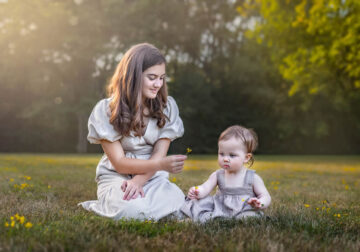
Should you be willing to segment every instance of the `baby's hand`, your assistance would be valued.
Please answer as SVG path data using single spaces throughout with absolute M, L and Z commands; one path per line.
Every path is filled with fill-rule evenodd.
M 190 188 L 187 196 L 189 197 L 187 198 L 194 199 L 199 199 L 199 190 L 198 186 L 195 186 Z
M 263 206 L 261 205 L 263 205 L 259 199 L 255 197 L 251 198 L 246 202 L 254 208 L 259 209 Z

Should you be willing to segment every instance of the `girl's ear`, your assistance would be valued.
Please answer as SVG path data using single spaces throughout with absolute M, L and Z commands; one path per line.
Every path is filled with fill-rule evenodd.
M 244 162 L 246 163 L 250 161 L 252 157 L 252 153 L 247 153 L 245 157 L 245 161 Z

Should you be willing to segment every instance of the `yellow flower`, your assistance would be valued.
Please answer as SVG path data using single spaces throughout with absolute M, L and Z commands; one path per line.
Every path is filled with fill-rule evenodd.
M 48 189 L 52 188 L 50 187 L 52 186 L 48 185 Z
M 13 227 L 15 226 L 15 221 L 11 221 L 11 225 L 10 223 L 11 227 Z
M 176 182 L 176 178 L 174 176 L 172 179 L 172 182 Z
M 13 182 L 14 182 L 14 179 L 12 178 L 8 181 Z
M 27 183 L 23 183 L 22 185 L 21 183 L 21 189 L 28 187 L 28 184 Z
M 31 180 L 31 177 L 29 176 L 24 176 L 25 179 L 30 180 Z
M 27 222 L 25 225 L 26 228 L 31 228 L 33 226 L 31 222 Z
M 347 185 L 345 185 L 345 190 L 349 190 L 349 186 Z
M 317 206 L 316 210 L 318 211 L 319 209 Z
M 9 227 L 9 223 L 7 222 L 6 221 L 4 226 L 6 227 Z
M 192 149 L 188 147 L 186 150 L 186 154 L 190 154 L 192 151 Z
M 307 208 L 311 206 L 309 204 L 305 204 L 303 205 Z
M 20 218 L 20 217 L 17 212 L 14 216 L 18 221 Z
M 25 217 L 23 216 L 21 216 L 19 220 L 19 221 L 22 225 L 25 221 Z
M 14 218 L 12 215 L 10 218 L 13 222 Z
M 198 186 L 195 186 L 195 190 L 198 190 Z
M 244 199 L 240 200 L 243 202 L 246 200 Z
M 279 188 L 276 186 L 272 189 L 277 190 Z

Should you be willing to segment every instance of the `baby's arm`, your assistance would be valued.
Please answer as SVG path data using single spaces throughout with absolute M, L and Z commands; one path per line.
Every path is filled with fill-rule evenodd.
M 191 199 L 200 199 L 206 197 L 214 188 L 217 184 L 217 179 L 216 172 L 214 172 L 209 176 L 208 180 L 201 185 L 199 186 L 192 187 L 189 189 L 188 196 Z
M 263 180 L 256 174 L 255 174 L 254 178 L 253 189 L 257 197 L 255 198 L 250 198 L 248 201 L 248 203 L 254 207 L 259 209 L 263 209 L 267 208 L 270 204 L 271 202 L 271 198 L 269 193 L 264 184 Z

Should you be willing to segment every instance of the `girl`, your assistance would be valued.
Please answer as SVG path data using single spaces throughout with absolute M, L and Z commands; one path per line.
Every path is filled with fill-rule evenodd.
M 264 209 L 268 207 L 271 201 L 271 198 L 261 178 L 256 174 L 254 170 L 247 169 L 244 165 L 249 162 L 250 166 L 254 163 L 253 152 L 257 146 L 257 134 L 252 130 L 237 125 L 227 128 L 220 136 L 218 142 L 218 165 L 222 168 L 212 173 L 207 181 L 201 185 L 190 188 L 188 194 L 188 200 L 184 205 L 181 210 L 185 215 L 196 221 L 204 222 L 217 217 L 227 217 L 242 218 L 250 216 L 260 216 L 264 214 L 259 209 Z M 207 196 L 213 189 L 217 184 L 218 190 L 215 196 Z
M 165 59 L 158 49 L 151 45 L 146 43 L 136 45 L 129 49 L 119 63 L 108 87 L 108 98 L 98 102 L 91 113 L 88 123 L 88 140 L 94 144 L 101 144 L 105 153 L 98 164 L 96 172 L 96 181 L 98 185 L 97 195 L 98 200 L 83 202 L 79 204 L 87 210 L 92 211 L 99 215 L 117 219 L 123 218 L 146 219 L 152 219 L 157 220 L 172 213 L 176 213 L 184 202 L 184 193 L 174 184 L 168 181 L 168 172 L 177 173 L 182 171 L 186 155 L 166 156 L 171 141 L 183 135 L 184 129 L 175 100 L 167 94 L 167 88 L 165 80 Z

